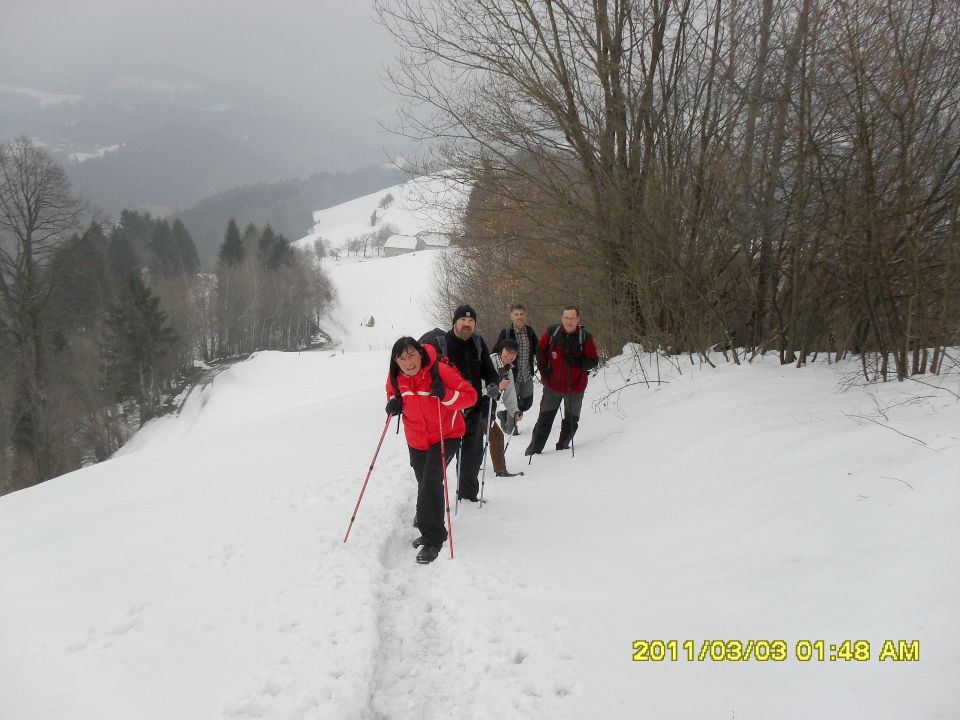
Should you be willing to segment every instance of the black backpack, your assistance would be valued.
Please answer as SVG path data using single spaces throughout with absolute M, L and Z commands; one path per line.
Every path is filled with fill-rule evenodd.
M 421 344 L 428 343 L 434 346 L 438 352 L 438 360 L 442 359 L 446 362 L 449 362 L 445 336 L 447 332 L 440 328 L 434 328 L 423 335 L 418 339 Z M 478 361 L 482 361 L 482 348 L 480 338 L 475 333 L 472 337 L 477 353 Z
M 556 324 L 553 328 L 548 346 L 548 352 L 555 344 L 555 340 L 562 327 L 562 324 Z M 583 325 L 579 325 L 578 342 L 579 346 L 578 351 L 583 352 L 585 337 L 585 330 Z

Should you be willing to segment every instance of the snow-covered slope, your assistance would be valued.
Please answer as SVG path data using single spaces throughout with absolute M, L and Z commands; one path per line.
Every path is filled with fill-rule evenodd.
M 337 289 L 337 300 L 321 324 L 339 347 L 349 351 L 389 349 L 397 338 L 403 335 L 419 336 L 434 325 L 433 290 L 436 254 L 447 250 L 425 250 L 406 255 L 387 257 L 372 254 L 361 258 L 342 254 L 338 259 L 328 258 L 322 264 Z M 309 234 L 294 244 L 309 250 L 317 239 L 322 237 L 336 247 L 343 247 L 347 240 L 391 226 L 395 233 L 414 236 L 420 233 L 448 233 L 458 228 L 469 194 L 465 187 L 448 176 L 441 175 L 431 177 L 423 176 L 363 197 L 314 213 L 314 225 Z M 387 197 L 392 198 L 385 208 L 380 206 Z
M 337 289 L 336 303 L 323 324 L 325 329 L 343 349 L 351 351 L 376 350 L 389 350 L 396 339 L 404 335 L 418 337 L 433 326 L 431 307 L 435 259 L 442 250 L 432 250 L 386 258 L 326 260 L 323 266 Z M 373 324 L 367 325 L 372 316 Z
M 954 718 L 960 706 L 960 624 L 959 605 L 960 407 L 957 376 L 924 379 L 947 389 L 912 382 L 838 390 L 857 368 L 817 364 L 803 369 L 781 368 L 773 359 L 709 369 L 659 360 L 661 384 L 635 384 L 608 398 L 609 389 L 658 372 L 649 359 L 620 358 L 591 381 L 575 454 L 547 451 L 527 466 L 522 455 L 533 417 L 508 447 L 508 465 L 526 476 L 486 479 L 484 509 L 466 503 L 454 519 L 455 557 L 419 567 L 411 547 L 415 484 L 402 435 L 389 428 L 348 543 L 342 539 L 384 423 L 385 351 L 339 352 L 261 353 L 232 367 L 190 398 L 180 415 L 150 423 L 123 455 L 0 499 L 0 718 L 7 720 L 285 718 L 661 718 L 665 719 Z M 785 641 L 788 658 L 784 662 L 687 660 L 683 641 L 734 640 Z M 403 318 L 406 310 L 389 280 L 398 268 L 385 261 L 355 265 L 372 315 Z M 634 640 L 678 640 L 678 661 L 633 662 Z M 919 640 L 919 662 L 880 662 L 883 640 Z M 869 661 L 830 661 L 830 647 L 849 639 L 870 641 Z M 797 642 L 824 640 L 824 661 L 797 661 Z M 404 272 L 426 274 L 432 254 L 418 252 Z
M 421 232 L 448 232 L 457 226 L 470 193 L 463 185 L 446 176 L 441 175 L 432 177 L 424 176 L 314 213 L 314 223 L 308 235 L 294 243 L 308 249 L 317 238 L 324 238 L 336 247 L 341 247 L 350 239 L 376 231 L 390 224 L 398 234 L 415 235 Z M 388 195 L 394 199 L 384 208 L 379 207 Z

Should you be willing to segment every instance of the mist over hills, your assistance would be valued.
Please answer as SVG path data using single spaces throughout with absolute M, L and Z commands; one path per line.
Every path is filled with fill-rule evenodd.
M 189 206 L 204 197 L 234 186 L 282 177 L 283 171 L 281 163 L 213 130 L 194 126 L 168 126 L 139 134 L 102 157 L 66 164 L 67 171 L 76 192 L 115 217 L 124 209 L 151 209 L 161 214 Z
M 320 110 L 259 89 L 255 90 L 121 74 L 102 87 L 71 86 L 70 93 L 0 82 L 0 141 L 24 134 L 48 149 L 65 168 L 76 195 L 114 219 L 126 208 L 182 218 L 195 241 L 204 268 L 211 269 L 230 217 L 241 224 L 269 225 L 292 241 L 301 237 L 311 226 L 313 212 L 395 184 L 405 178 L 401 172 L 384 164 L 389 154 L 377 139 L 387 139 L 369 130 L 370 116 L 352 117 L 335 107 Z
M 202 266 L 210 270 L 214 264 L 230 218 L 235 219 L 241 228 L 250 222 L 260 227 L 267 224 L 291 241 L 298 239 L 306 233 L 312 224 L 312 212 L 338 204 L 402 182 L 407 176 L 395 168 L 378 165 L 348 173 L 316 173 L 303 180 L 289 180 L 273 183 L 263 183 L 234 188 L 205 199 L 177 215 L 184 223 L 195 241 Z
M 6 82 L 0 76 L 0 141 L 24 134 L 49 150 L 66 169 L 76 194 L 115 218 L 122 209 L 146 210 L 164 215 L 187 209 L 206 198 L 242 186 L 307 177 L 315 173 L 348 173 L 383 161 L 407 148 L 385 146 L 391 139 L 378 132 L 370 112 L 348 111 L 333 104 L 320 106 L 274 95 L 269 89 L 207 84 L 189 80 L 176 81 L 130 74 L 115 76 L 103 85 L 48 88 Z M 365 186 L 363 192 L 379 189 Z M 335 201 L 351 198 L 339 195 Z

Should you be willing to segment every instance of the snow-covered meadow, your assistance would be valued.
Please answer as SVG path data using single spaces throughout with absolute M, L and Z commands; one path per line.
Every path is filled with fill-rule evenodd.
M 294 243 L 299 247 L 309 249 L 318 238 L 323 238 L 335 247 L 343 247 L 348 240 L 369 233 L 374 233 L 386 226 L 392 226 L 394 233 L 405 235 L 415 235 L 422 232 L 446 233 L 456 226 L 469 198 L 468 187 L 448 175 L 439 174 L 435 176 L 422 176 L 382 190 L 314 213 L 314 223 L 308 234 Z
M 524 477 L 486 479 L 484 508 L 464 503 L 454 520 L 455 558 L 417 566 L 411 546 L 415 485 L 402 436 L 390 426 L 348 543 L 342 539 L 386 417 L 383 412 L 387 351 L 366 348 L 431 327 L 420 280 L 430 276 L 434 252 L 339 266 L 343 350 L 256 354 L 192 393 L 179 415 L 152 421 L 113 459 L 0 499 L 0 719 L 9 720 L 280 718 L 473 718 L 844 719 L 954 718 L 960 715 L 960 573 L 956 561 L 960 543 L 960 384 L 956 375 L 881 385 L 851 385 L 855 364 L 783 368 L 772 358 L 711 369 L 676 358 L 622 355 L 591 380 L 575 454 L 547 451 L 528 466 L 522 456 L 533 418 L 508 448 L 508 465 Z M 687 660 L 683 641 L 734 640 L 785 641 L 789 656 L 784 662 Z M 634 640 L 678 640 L 679 660 L 633 662 Z M 879 662 L 883 640 L 919 640 L 919 661 Z M 868 661 L 830 661 L 829 644 L 869 640 Z M 797 642 L 824 640 L 825 660 L 799 662 Z M 500 319 L 481 318 L 480 332 L 494 337 Z

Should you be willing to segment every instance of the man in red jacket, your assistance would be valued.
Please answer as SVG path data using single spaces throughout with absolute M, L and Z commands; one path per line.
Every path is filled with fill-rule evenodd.
M 434 561 L 447 537 L 444 519 L 443 457 L 448 464 L 458 449 L 465 431 L 465 426 L 461 411 L 474 405 L 477 400 L 477 392 L 452 365 L 437 360 L 436 350 L 430 345 L 422 345 L 412 337 L 402 337 L 394 344 L 386 387 L 387 399 L 386 411 L 388 415 L 402 414 L 410 458 L 418 483 L 418 491 L 415 523 L 422 536 L 413 542 L 419 548 L 417 559 L 420 564 Z
M 525 451 L 525 455 L 539 454 L 543 449 L 549 436 L 555 416 L 563 401 L 564 411 L 559 440 L 556 445 L 557 450 L 568 449 L 577 428 L 589 371 L 598 365 L 598 354 L 592 336 L 580 325 L 581 315 L 578 307 L 570 305 L 563 309 L 560 325 L 551 325 L 540 338 L 537 349 L 537 361 L 543 386 L 543 391 L 538 419 L 532 433 L 531 442 Z

